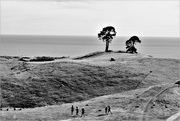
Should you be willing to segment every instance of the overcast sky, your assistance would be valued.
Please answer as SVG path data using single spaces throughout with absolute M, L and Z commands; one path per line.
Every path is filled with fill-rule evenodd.
M 99 31 L 104 27 L 110 25 L 115 27 L 118 36 L 130 36 L 134 35 L 141 36 L 160 36 L 179 37 L 179 12 L 180 8 L 179 1 L 175 1 L 171 0 L 167 1 L 133 1 L 101 0 L 65 0 L 43 1 L 22 1 L 24 0 L 18 1 L 5 1 L 1 1 L 1 34 L 10 34 L 51 35 L 83 35 L 96 36 Z

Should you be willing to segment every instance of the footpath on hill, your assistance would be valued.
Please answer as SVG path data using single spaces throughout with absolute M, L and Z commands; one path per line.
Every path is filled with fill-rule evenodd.
M 180 112 L 177 113 L 168 118 L 166 121 L 175 121 L 178 117 L 180 120 Z

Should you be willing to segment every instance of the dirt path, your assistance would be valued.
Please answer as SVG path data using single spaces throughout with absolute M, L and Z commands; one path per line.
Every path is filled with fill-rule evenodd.
M 177 119 L 179 116 L 180 118 L 180 112 L 177 113 L 168 118 L 166 121 L 173 121 Z M 180 96 L 180 93 L 176 90 L 174 90 L 175 94 L 178 94 L 176 95 Z
M 177 113 L 168 118 L 166 121 L 173 121 L 179 117 L 180 117 L 180 112 Z
M 66 120 L 58 120 L 61 121 L 72 121 L 72 119 L 68 119 Z

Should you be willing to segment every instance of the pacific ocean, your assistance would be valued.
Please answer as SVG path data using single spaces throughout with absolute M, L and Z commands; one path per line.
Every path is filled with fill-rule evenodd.
M 1 56 L 5 55 L 12 56 L 57 56 L 55 57 L 67 56 L 74 57 L 79 56 L 97 51 L 104 51 L 105 49 L 105 44 L 106 43 L 101 40 L 100 40 L 95 36 L 65 36 L 45 35 L 1 35 L 0 40 L 0 54 Z M 136 47 L 138 52 L 142 54 L 149 55 L 150 55 L 157 58 L 173 58 L 180 59 L 180 38 L 176 37 L 138 37 L 141 39 L 141 43 L 138 43 L 134 46 Z M 126 50 L 125 45 L 126 40 L 127 40 L 131 37 L 122 37 L 118 36 L 114 38 L 110 44 L 109 49 L 114 51 L 121 50 Z

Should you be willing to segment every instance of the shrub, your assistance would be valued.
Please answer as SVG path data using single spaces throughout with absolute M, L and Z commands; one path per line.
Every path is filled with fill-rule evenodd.
M 33 59 L 30 59 L 30 61 L 53 61 L 55 59 L 53 57 L 49 57 L 43 56 L 41 57 L 37 57 Z

